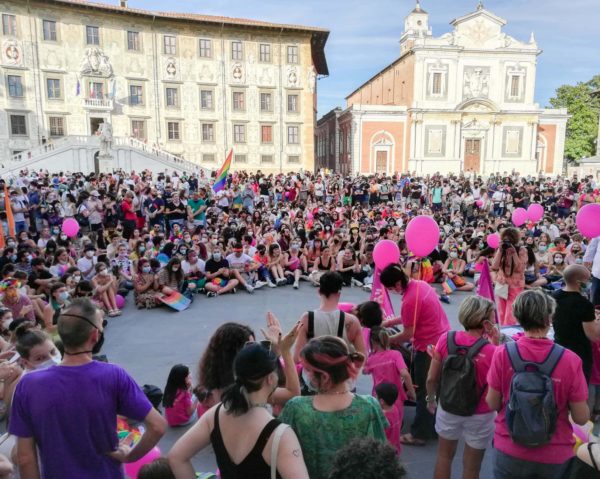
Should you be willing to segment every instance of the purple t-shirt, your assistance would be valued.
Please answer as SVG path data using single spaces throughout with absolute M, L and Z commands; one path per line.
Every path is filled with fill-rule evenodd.
M 116 424 L 117 414 L 141 422 L 153 408 L 139 387 L 124 369 L 116 365 L 94 361 L 81 366 L 57 366 L 25 375 L 18 384 L 14 396 L 9 426 L 10 433 L 19 437 L 35 439 L 41 460 L 42 479 L 63 479 L 67 478 L 90 479 L 120 479 L 124 477 L 121 465 L 108 457 L 106 453 L 116 449 L 118 442 Z

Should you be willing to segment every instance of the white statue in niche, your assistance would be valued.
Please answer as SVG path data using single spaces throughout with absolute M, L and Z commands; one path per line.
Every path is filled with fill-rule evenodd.
M 112 125 L 107 121 L 103 121 L 100 125 L 99 129 L 100 149 L 100 155 L 104 156 L 108 155 L 111 147 L 113 138 L 113 134 Z

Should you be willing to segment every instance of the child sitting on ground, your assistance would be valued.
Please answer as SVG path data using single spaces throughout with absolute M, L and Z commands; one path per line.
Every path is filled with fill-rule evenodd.
M 389 424 L 385 431 L 388 442 L 394 447 L 398 455 L 400 455 L 401 451 L 400 435 L 402 426 L 402 418 L 398 408 L 395 404 L 397 401 L 399 394 L 399 390 L 395 384 L 385 382 L 378 384 L 375 388 L 375 396 L 378 400 Z
M 197 400 L 194 401 L 191 390 L 192 382 L 190 372 L 188 367 L 182 364 L 179 364 L 172 367 L 164 390 L 163 403 L 165 410 L 165 417 L 169 425 L 173 427 L 180 426 L 186 426 L 196 421 L 197 417 L 196 406 L 197 408 Z

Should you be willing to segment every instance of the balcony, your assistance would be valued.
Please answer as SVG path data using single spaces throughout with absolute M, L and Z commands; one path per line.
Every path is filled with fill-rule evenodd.
M 113 99 L 89 98 L 83 98 L 83 107 L 88 110 L 103 111 L 112 111 L 114 106 Z

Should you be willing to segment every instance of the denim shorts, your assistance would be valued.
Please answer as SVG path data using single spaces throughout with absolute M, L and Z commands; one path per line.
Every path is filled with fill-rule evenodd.
M 494 474 L 494 479 L 564 479 L 568 477 L 569 470 L 572 460 L 572 458 L 561 464 L 550 464 L 528 461 L 513 457 L 496 450 L 495 460 L 493 468 Z

